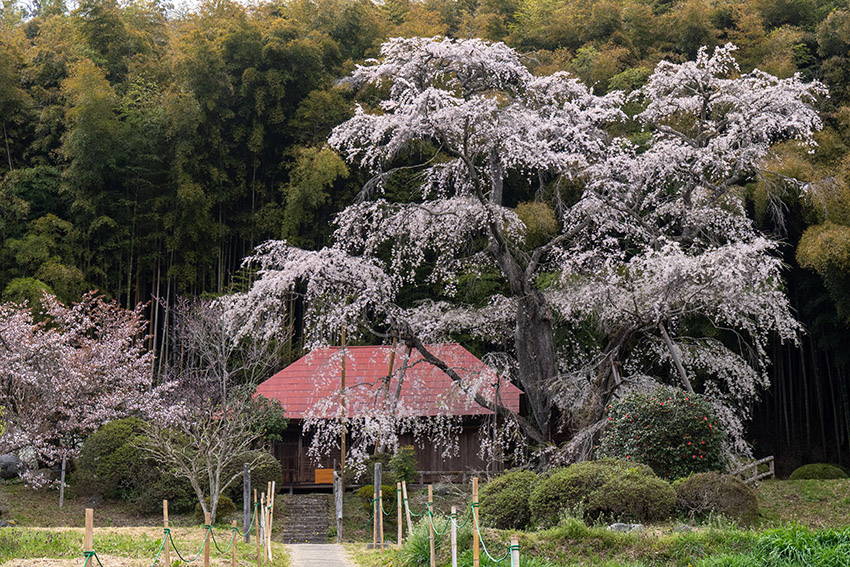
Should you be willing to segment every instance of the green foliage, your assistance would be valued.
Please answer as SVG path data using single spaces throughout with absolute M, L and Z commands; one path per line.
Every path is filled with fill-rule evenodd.
M 127 500 L 140 513 L 154 513 L 161 509 L 163 499 L 168 499 L 171 511 L 178 512 L 190 510 L 195 495 L 187 481 L 178 479 L 167 472 L 158 469 L 156 462 L 148 458 L 138 446 L 143 435 L 143 422 L 136 418 L 127 418 L 109 422 L 87 438 L 83 445 L 73 477 L 74 484 L 107 498 Z
M 640 469 L 630 469 L 611 477 L 600 487 L 589 495 L 585 506 L 586 514 L 592 517 L 634 522 L 665 520 L 671 516 L 675 508 L 676 497 L 673 488 L 665 481 L 653 475 L 644 474 Z
M 605 459 L 578 463 L 568 467 L 554 470 L 533 489 L 529 503 L 533 520 L 543 526 L 556 526 L 564 514 L 580 514 L 589 519 L 595 519 L 599 517 L 629 519 L 658 519 L 670 514 L 675 504 L 675 493 L 667 483 L 656 477 L 650 468 L 645 465 L 624 460 Z
M 235 513 L 237 509 L 233 501 L 227 495 L 221 495 L 218 502 L 216 510 L 216 520 L 224 519 L 226 517 Z M 205 520 L 203 509 L 200 502 L 196 502 L 194 510 L 194 517 L 197 522 L 203 524 Z M 205 498 L 208 509 L 210 505 L 210 497 L 209 496 Z
M 788 480 L 823 479 L 845 479 L 849 476 L 840 468 L 831 464 L 821 463 L 815 463 L 802 466 L 794 470 Z
M 281 462 L 271 454 L 265 451 L 256 450 L 244 453 L 235 461 L 231 467 L 225 469 L 222 474 L 222 481 L 226 482 L 235 475 L 240 475 L 225 490 L 225 494 L 235 501 L 241 501 L 243 493 L 243 480 L 241 474 L 244 469 L 244 463 L 251 463 L 251 486 L 259 491 L 264 491 L 269 482 L 274 481 L 279 488 L 282 484 L 283 478 Z
M 269 442 L 273 442 L 280 441 L 284 432 L 288 426 L 288 420 L 285 416 L 285 411 L 280 402 L 276 399 L 271 399 L 258 395 L 252 399 L 252 412 L 255 417 L 254 423 L 261 431 L 261 438 Z
M 719 515 L 740 524 L 749 525 L 755 522 L 758 516 L 758 499 L 755 491 L 738 478 L 730 475 L 723 475 L 713 472 L 695 474 L 677 481 L 673 484 L 676 494 L 676 505 L 679 513 L 702 520 L 710 515 Z
M 365 476 L 362 481 L 374 484 L 375 479 L 374 475 L 375 464 L 380 462 L 382 465 L 382 484 L 394 485 L 397 481 L 391 465 L 393 456 L 388 453 L 375 453 L 368 458 L 365 463 Z
M 415 456 L 414 446 L 409 445 L 398 447 L 397 451 L 390 460 L 390 464 L 389 468 L 397 482 L 405 481 L 410 483 L 416 480 L 418 476 L 418 465 Z
M 480 494 L 480 511 L 482 523 L 500 529 L 521 529 L 527 526 L 531 519 L 531 512 L 529 506 L 529 501 L 533 488 L 537 481 L 537 475 L 531 471 L 525 470 L 514 470 L 506 473 L 492 480 L 482 487 Z
M 675 479 L 694 473 L 722 469 L 721 461 L 723 434 L 718 424 L 711 404 L 701 396 L 687 393 L 676 388 L 662 387 L 650 393 L 634 393 L 608 406 L 607 411 L 607 424 L 602 433 L 597 451 L 597 456 L 622 458 L 646 464 L 662 478 Z
M 382 487 L 382 505 L 385 512 L 390 512 L 389 516 L 385 519 L 385 524 L 395 518 L 395 514 L 391 512 L 396 510 L 396 502 L 397 486 L 385 484 Z M 361 503 L 362 508 L 371 516 L 373 512 L 374 485 L 369 484 L 363 486 L 357 490 L 356 494 L 358 499 Z
M 415 524 L 412 531 L 404 542 L 400 555 L 401 563 L 402 567 L 428 567 L 430 564 L 430 548 L 429 523 L 426 518 Z M 435 551 L 441 548 L 445 538 L 435 538 Z

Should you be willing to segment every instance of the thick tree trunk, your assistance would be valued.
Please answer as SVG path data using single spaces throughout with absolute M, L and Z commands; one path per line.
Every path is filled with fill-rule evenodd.
M 536 426 L 547 440 L 551 439 L 551 421 L 553 405 L 550 393 L 552 383 L 557 376 L 556 348 L 551 313 L 541 293 L 536 290 L 518 299 L 515 338 L 520 385 L 526 395 L 530 412 Z

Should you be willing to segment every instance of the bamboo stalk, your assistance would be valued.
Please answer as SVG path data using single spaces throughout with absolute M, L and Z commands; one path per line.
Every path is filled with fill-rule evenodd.
M 88 507 L 85 511 L 85 522 L 84 545 L 84 552 L 93 552 L 93 509 Z
M 452 506 L 451 511 L 451 561 L 452 567 L 458 567 L 457 552 L 457 511 L 456 506 Z
M 210 557 L 211 521 L 210 515 L 207 511 L 205 514 L 205 523 L 207 526 L 208 533 L 205 539 L 203 554 L 203 567 L 209 567 L 210 563 Z
M 402 481 L 402 491 L 403 501 L 407 504 L 404 506 L 407 523 L 408 529 L 408 534 L 412 533 L 412 521 L 409 506 L 408 494 L 406 485 L 406 481 Z

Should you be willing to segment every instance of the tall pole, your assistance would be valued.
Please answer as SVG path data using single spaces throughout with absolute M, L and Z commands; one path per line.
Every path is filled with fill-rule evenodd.
M 346 385 L 345 381 L 346 359 L 346 353 L 345 349 L 346 341 L 346 331 L 343 325 L 341 333 L 342 360 L 341 365 L 341 403 L 342 415 L 341 448 L 341 453 L 340 476 L 343 490 L 345 486 L 344 479 L 346 453 L 346 404 L 345 391 Z
M 243 468 L 243 530 L 245 531 L 244 538 L 245 543 L 249 543 L 250 539 L 250 532 L 249 528 L 251 509 L 251 500 L 250 496 L 251 492 L 251 488 L 250 463 L 244 463 Z
M 473 500 L 472 509 L 473 531 L 473 567 L 480 567 L 480 544 L 478 534 L 478 524 L 479 520 L 478 511 L 478 502 L 479 498 L 478 489 L 478 478 L 474 477 L 472 480 Z
M 164 555 L 164 565 L 171 566 L 170 551 L 170 543 L 167 539 L 170 537 L 168 513 L 168 500 L 163 500 L 163 513 L 164 535 L 165 541 L 163 545 Z
M 435 546 L 435 533 L 432 513 L 433 499 L 433 486 L 429 484 L 428 487 L 428 504 L 426 512 L 428 516 L 429 528 L 429 539 L 430 561 L 430 567 L 436 567 Z

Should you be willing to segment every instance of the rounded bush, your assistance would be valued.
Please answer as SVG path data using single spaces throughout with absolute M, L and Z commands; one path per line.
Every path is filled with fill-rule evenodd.
M 686 478 L 678 480 L 673 486 L 676 493 L 676 506 L 680 513 L 699 519 L 705 518 L 710 514 L 716 514 L 746 525 L 752 524 L 758 518 L 758 502 L 755 490 L 736 477 L 729 475 L 723 475 L 713 472 L 695 474 Z
M 607 424 L 602 433 L 596 456 L 623 458 L 647 464 L 660 478 L 675 479 L 695 473 L 722 469 L 722 444 L 724 436 L 719 426 L 711 403 L 701 396 L 670 387 L 660 387 L 649 393 L 634 393 L 607 407 Z
M 267 451 L 253 450 L 244 453 L 229 466 L 225 468 L 221 477 L 223 483 L 238 473 L 239 477 L 228 486 L 225 493 L 231 500 L 241 502 L 243 493 L 243 482 L 242 473 L 245 463 L 253 463 L 251 467 L 251 486 L 259 492 L 265 492 L 268 483 L 274 481 L 279 489 L 283 481 L 282 467 L 280 461 Z
M 107 423 L 86 439 L 77 462 L 77 469 L 73 476 L 75 483 L 91 492 L 100 494 L 107 499 L 122 499 L 131 503 L 139 513 L 156 513 L 162 509 L 162 500 L 168 499 L 170 510 L 176 512 L 190 511 L 196 498 L 188 481 L 176 478 L 167 472 L 160 469 L 155 460 L 148 458 L 146 454 L 138 445 L 144 434 L 144 422 L 135 418 L 126 418 Z
M 221 495 L 219 499 L 216 511 L 216 519 L 222 519 L 236 512 L 236 507 L 233 501 L 225 495 Z M 195 520 L 203 524 L 205 521 L 204 513 L 202 508 L 200 502 L 196 502 L 194 510 Z M 208 508 L 210 504 L 210 498 L 208 495 L 205 500 Z
M 364 510 L 371 516 L 373 512 L 374 485 L 369 484 L 363 486 L 357 490 L 357 495 L 361 502 Z M 396 510 L 396 487 L 389 485 L 382 485 L 383 496 L 382 497 L 382 505 L 385 511 Z M 389 516 L 395 519 L 395 514 L 390 512 Z
M 670 484 L 654 475 L 644 474 L 636 468 L 614 476 L 589 495 L 586 505 L 586 512 L 589 517 L 631 522 L 656 521 L 669 518 L 675 510 L 676 494 Z
M 849 476 L 840 468 L 831 464 L 821 463 L 815 463 L 802 466 L 793 471 L 789 478 L 791 480 L 820 479 L 845 479 Z
M 489 526 L 501 529 L 518 529 L 526 527 L 531 519 L 529 500 L 537 478 L 536 474 L 527 470 L 517 470 L 508 472 L 492 480 L 482 487 L 480 494 L 480 508 L 481 520 Z
M 630 471 L 642 476 L 654 476 L 652 470 L 645 465 L 628 461 L 611 459 L 577 463 L 565 468 L 555 469 L 533 489 L 529 503 L 531 510 L 532 519 L 537 523 L 544 526 L 557 525 L 563 513 L 578 513 L 582 511 L 586 514 L 588 501 L 593 493 L 614 477 L 622 475 Z
M 390 469 L 395 477 L 397 482 L 405 481 L 409 484 L 418 479 L 417 461 L 416 461 L 414 448 L 411 444 L 404 446 L 400 446 L 397 451 L 390 460 Z
M 109 499 L 129 499 L 140 486 L 140 475 L 149 483 L 151 464 L 144 453 L 136 445 L 136 440 L 143 435 L 144 422 L 135 418 L 126 418 L 113 421 L 104 425 L 86 439 L 77 462 L 77 470 L 73 478 L 78 485 Z

